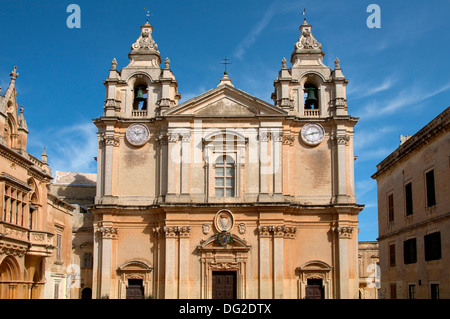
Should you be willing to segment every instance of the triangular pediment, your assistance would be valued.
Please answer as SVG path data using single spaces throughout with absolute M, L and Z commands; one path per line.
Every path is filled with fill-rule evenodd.
M 279 109 L 264 101 L 236 88 L 227 85 L 223 85 L 214 89 L 208 91 L 181 104 L 174 108 L 168 110 L 164 115 L 169 116 L 179 115 L 181 116 L 185 115 L 203 117 L 241 117 L 264 115 L 276 115 L 281 116 L 286 114 L 283 110 Z

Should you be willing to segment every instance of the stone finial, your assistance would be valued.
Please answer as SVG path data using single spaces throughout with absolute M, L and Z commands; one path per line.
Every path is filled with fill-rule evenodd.
M 300 27 L 301 35 L 296 44 L 295 45 L 295 49 L 297 50 L 301 50 L 305 49 L 307 50 L 312 49 L 316 49 L 320 50 L 322 46 L 321 43 L 318 42 L 313 35 L 311 31 L 311 25 L 308 24 L 305 19 L 303 23 Z
M 287 62 L 286 58 L 283 58 L 281 64 L 282 62 L 282 68 L 285 69 L 287 68 Z
M 47 163 L 47 159 L 48 157 L 46 152 L 46 148 L 44 145 L 44 149 L 42 154 L 41 155 L 41 160 L 43 163 Z
M 136 41 L 131 47 L 132 51 L 138 51 L 143 50 L 148 51 L 148 50 L 157 52 L 156 51 L 158 50 L 158 46 L 154 40 L 152 36 L 153 27 L 147 22 L 141 28 L 141 33 L 139 37 Z
M 116 70 L 117 68 L 117 62 L 116 58 L 114 58 L 111 63 L 112 67 L 111 65 L 111 70 Z
M 12 81 L 15 81 L 16 79 L 19 75 L 20 74 L 15 71 L 17 71 L 17 67 L 15 66 L 14 65 L 13 70 L 9 75 L 11 76 Z
M 334 60 L 335 65 L 335 69 L 340 69 L 340 61 L 336 56 L 335 62 Z
M 164 62 L 165 64 L 165 69 L 170 69 L 170 60 L 167 56 Z
M 222 85 L 226 85 L 224 84 L 234 87 L 234 86 L 231 82 L 231 80 L 226 73 L 225 73 L 223 77 L 222 79 L 221 77 L 220 84 L 219 82 L 218 87 Z

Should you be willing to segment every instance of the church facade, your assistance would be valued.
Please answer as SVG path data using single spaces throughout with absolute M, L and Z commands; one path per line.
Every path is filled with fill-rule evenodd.
M 333 69 L 323 64 L 324 53 L 306 21 L 300 26 L 300 35 L 291 55 L 291 67 L 283 57 L 278 77 L 274 81 L 273 103 L 266 102 L 235 87 L 226 72 L 215 88 L 180 104 L 181 95 L 168 58 L 163 61 L 153 35 L 153 28 L 148 22 L 141 26 L 141 33 L 131 48 L 128 65 L 118 71 L 116 58 L 105 81 L 106 97 L 103 114 L 92 122 L 98 127 L 97 177 L 95 203 L 92 207 L 94 235 L 92 293 L 93 298 L 342 298 L 359 298 L 358 261 L 358 214 L 364 207 L 356 202 L 354 180 L 353 129 L 358 119 L 348 114 L 346 96 L 346 80 L 337 58 Z

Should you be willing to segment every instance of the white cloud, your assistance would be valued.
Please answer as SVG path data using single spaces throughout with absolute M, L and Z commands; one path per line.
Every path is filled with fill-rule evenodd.
M 257 38 L 261 33 L 267 25 L 275 13 L 275 9 L 278 3 L 273 3 L 266 11 L 264 15 L 261 20 L 256 23 L 248 34 L 243 38 L 234 51 L 234 56 L 240 60 L 246 52 L 249 47 L 255 42 Z
M 377 130 L 372 129 L 368 129 L 358 130 L 355 132 L 354 141 L 354 145 L 355 155 L 358 152 L 364 152 L 364 148 L 368 147 L 372 147 L 379 142 L 383 140 L 386 134 L 396 131 L 398 128 L 392 125 L 390 126 L 386 126 L 375 129 Z
M 406 88 L 401 90 L 396 97 L 393 98 L 386 101 L 372 101 L 363 108 L 363 114 L 358 114 L 358 116 L 363 117 L 368 117 L 372 118 L 391 114 L 400 111 L 407 106 L 412 106 L 448 90 L 450 89 L 450 82 L 434 90 L 417 85 Z
M 349 86 L 347 92 L 347 96 L 353 99 L 368 97 L 387 90 L 391 88 L 393 84 L 397 82 L 396 77 L 394 76 L 390 76 L 383 81 L 375 83 L 370 83 L 370 86 L 367 82 L 364 86 L 353 85 Z
M 41 143 L 45 144 L 48 157 L 49 164 L 53 172 L 58 171 L 83 172 L 96 172 L 96 163 L 94 159 L 97 155 L 97 138 L 96 133 L 97 129 L 93 123 L 88 121 L 80 124 L 77 123 L 70 126 L 64 127 L 56 131 L 53 129 L 44 136 L 41 136 Z

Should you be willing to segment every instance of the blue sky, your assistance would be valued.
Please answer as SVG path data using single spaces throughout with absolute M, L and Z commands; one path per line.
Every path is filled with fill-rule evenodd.
M 283 56 L 289 61 L 295 43 L 300 35 L 298 28 L 303 21 L 302 10 L 307 7 L 307 19 L 325 54 L 324 63 L 333 68 L 335 58 L 339 57 L 344 74 L 349 80 L 347 97 L 349 114 L 361 118 L 355 128 L 355 177 L 358 202 L 367 206 L 359 216 L 360 226 L 359 240 L 376 240 L 378 235 L 376 182 L 370 178 L 378 163 L 398 147 L 400 135 L 414 134 L 446 108 L 450 97 L 450 23 L 448 17 L 450 1 L 365 1 L 361 0 L 307 1 L 235 1 L 190 0 L 178 1 L 94 1 L 30 0 L 14 1 L 0 0 L 0 85 L 4 93 L 10 81 L 9 73 L 15 65 L 20 75 L 16 83 L 19 104 L 23 104 L 29 130 L 28 151 L 39 158 L 45 144 L 52 169 L 85 172 L 96 172 L 96 129 L 91 120 L 102 115 L 105 96 L 103 81 L 107 76 L 112 58 L 117 58 L 119 69 L 127 65 L 130 46 L 135 41 L 146 18 L 146 7 L 150 12 L 150 22 L 154 28 L 153 35 L 163 59 L 169 56 L 183 101 L 215 87 L 223 73 L 222 59 L 228 56 L 232 64 L 228 66 L 228 73 L 236 87 L 269 102 Z M 67 6 L 73 3 L 81 7 L 81 29 L 67 28 Z M 369 15 L 366 8 L 374 2 L 381 8 L 381 28 L 368 28 L 366 22 Z

